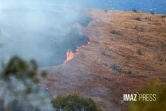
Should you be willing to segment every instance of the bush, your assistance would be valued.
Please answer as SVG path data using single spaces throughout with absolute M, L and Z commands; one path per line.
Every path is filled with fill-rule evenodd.
M 145 88 L 147 89 L 145 89 L 140 93 L 143 94 L 156 94 L 156 101 L 144 101 L 130 102 L 128 107 L 128 111 L 166 111 L 166 104 L 165 106 L 166 100 L 166 84 L 156 83 L 152 83 Z M 150 99 L 152 98 L 147 98 Z
M 150 14 L 154 14 L 154 12 L 152 11 L 150 11 Z
M 136 13 L 138 11 L 136 9 L 132 9 L 132 11 Z
M 136 17 L 135 20 L 140 21 L 141 21 L 141 18 L 140 17 Z
M 138 55 L 142 55 L 142 53 L 141 49 L 138 49 L 137 52 Z
M 108 55 L 107 52 L 104 50 L 102 50 L 101 53 L 104 57 L 105 56 L 109 57 L 109 53 Z
M 138 30 L 138 28 L 139 30 L 138 25 L 137 25 L 133 28 L 136 29 Z
M 118 31 L 112 30 L 111 33 L 114 34 L 118 35 L 122 35 L 122 33 Z
M 75 94 L 70 94 L 72 95 L 62 96 L 57 96 L 56 99 L 52 100 L 52 102 L 51 102 L 56 111 L 100 111 L 99 106 L 98 108 L 96 104 L 92 99 L 88 98 L 84 98 L 79 96 Z
M 142 27 L 140 27 L 137 25 L 133 28 L 141 32 L 144 32 L 146 30 Z
M 3 74 L 2 72 L 2 77 L 4 80 L 8 80 L 9 81 L 11 76 L 14 76 L 18 79 L 22 81 L 23 81 L 29 78 L 34 82 L 37 83 L 39 82 L 39 80 L 37 76 L 37 67 L 38 69 L 37 63 L 33 60 L 32 59 L 29 63 L 23 60 L 22 58 L 16 56 L 10 59 L 10 60 L 4 69 Z
M 0 76 L 0 84 L 1 88 L 0 99 L 0 111 L 37 111 L 37 109 L 41 111 L 44 111 L 41 109 L 46 108 L 47 108 L 47 111 L 51 111 L 52 107 L 49 101 L 51 101 L 51 95 L 38 86 L 39 81 L 38 68 L 37 64 L 34 60 L 26 61 L 21 58 L 17 56 L 15 56 L 10 59 L 8 63 L 3 65 L 4 69 L 1 71 Z M 41 76 L 46 77 L 46 72 L 42 72 Z
M 120 73 L 123 73 L 123 70 L 121 68 L 114 64 L 111 64 L 110 67 L 111 69 Z
M 106 9 L 104 9 L 104 12 L 108 12 L 108 10 Z

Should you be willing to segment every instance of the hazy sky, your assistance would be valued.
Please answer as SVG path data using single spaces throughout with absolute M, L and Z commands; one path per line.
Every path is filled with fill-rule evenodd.
M 136 9 L 142 11 L 148 12 L 152 10 L 153 11 L 157 13 L 166 13 L 166 0 L 0 0 L 1 3 L 9 2 L 22 3 L 52 3 L 56 4 L 71 5 L 86 7 L 101 8 L 111 9 L 120 10 L 129 10 Z
M 113 9 L 124 10 L 128 10 L 137 9 L 137 10 L 149 12 L 151 10 L 157 13 L 166 13 L 166 0 L 85 0 L 89 3 L 87 3 L 89 6 L 90 7 L 102 8 Z

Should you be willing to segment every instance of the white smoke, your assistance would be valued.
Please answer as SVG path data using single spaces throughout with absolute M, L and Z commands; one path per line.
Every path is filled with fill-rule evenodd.
M 28 107 L 27 108 L 27 109 L 32 111 L 36 109 L 34 108 L 37 108 L 41 111 L 53 111 L 53 108 L 51 104 L 51 99 L 52 99 L 51 95 L 42 88 L 37 85 L 37 84 L 33 82 L 29 79 L 23 82 L 27 83 L 25 84 L 21 81 L 14 77 L 10 77 L 10 81 L 6 81 L 0 80 L 0 87 L 1 85 L 0 92 L 0 100 L 4 100 L 3 101 L 4 108 L 8 107 L 12 107 L 9 105 L 12 104 L 13 101 L 16 100 L 21 103 L 20 107 L 21 106 L 24 108 Z M 27 85 L 26 84 L 27 84 L 32 88 L 32 92 L 28 94 L 25 94 L 25 90 L 27 89 Z M 33 107 L 33 108 L 29 108 L 29 107 Z
M 61 53 L 65 53 L 58 50 L 64 50 L 63 44 L 65 48 L 65 43 L 69 38 L 69 34 L 71 30 L 74 26 L 74 22 L 79 18 L 79 10 L 81 6 L 80 4 L 80 0 L 73 0 L 75 1 L 67 0 L 62 1 L 60 0 L 54 0 L 56 1 L 50 0 L 51 1 L 41 0 L 0 0 L 0 60 L 7 61 L 13 56 L 16 55 L 20 56 L 26 59 L 30 59 L 32 58 L 36 60 L 40 66 L 55 65 L 61 62 L 64 57 L 61 58 Z
M 40 66 L 46 66 L 51 63 L 53 65 L 57 64 L 57 62 L 61 57 L 56 53 L 65 53 L 60 51 L 62 48 L 65 52 L 64 47 L 69 47 L 65 42 L 69 40 L 70 36 L 71 30 L 74 26 L 73 25 L 76 20 L 79 19 L 79 15 L 78 11 L 79 11 L 82 4 L 80 0 L 76 0 L 72 1 L 70 0 L 66 0 L 67 2 L 60 0 L 54 0 L 56 1 L 50 0 L 48 3 L 47 0 L 0 0 L 0 61 L 6 62 L 13 56 L 17 55 L 26 59 L 30 59 L 32 58 L 36 60 Z M 23 82 L 13 77 L 10 78 L 11 81 L 6 82 L 0 79 L 0 100 L 4 100 L 4 107 L 10 105 L 12 101 L 17 100 L 26 107 L 31 106 L 38 107 L 42 111 L 52 111 L 53 109 L 51 105 L 51 98 L 49 94 L 41 88 L 38 93 L 30 94 L 27 96 L 23 96 L 24 91 L 26 86 Z M 34 84 L 31 80 L 26 80 L 26 83 L 30 85 L 33 90 L 39 89 L 38 85 Z M 0 71 L 3 70 L 0 66 Z M 59 46 L 64 46 L 63 48 Z

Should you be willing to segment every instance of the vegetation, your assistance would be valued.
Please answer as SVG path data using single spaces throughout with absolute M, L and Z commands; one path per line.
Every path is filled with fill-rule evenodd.
M 166 15 L 162 15 L 161 18 L 166 18 Z
M 0 111 L 47 111 L 52 111 L 54 106 L 56 111 L 100 111 L 96 104 L 92 99 L 79 97 L 79 96 L 74 94 L 66 96 L 59 96 L 50 103 L 52 97 L 45 91 L 43 91 L 43 89 L 37 85 L 39 83 L 39 79 L 37 71 L 38 67 L 35 61 L 34 60 L 30 60 L 29 62 L 25 61 L 21 58 L 17 56 L 16 56 L 12 58 L 11 58 L 9 62 L 5 65 L 2 66 L 4 66 L 4 70 L 0 72 L 0 83 L 2 90 L 0 94 Z M 42 71 L 41 76 L 42 77 L 46 77 L 47 73 Z
M 152 11 L 150 11 L 150 14 L 156 14 Z
M 5 68 L 1 71 L 0 76 L 0 83 L 1 87 L 0 100 L 1 101 L 0 110 L 15 111 L 21 111 L 26 109 L 28 111 L 35 111 L 40 109 L 40 107 L 44 107 L 49 99 L 51 100 L 50 96 L 47 92 L 43 91 L 42 91 L 41 87 L 40 87 L 36 84 L 39 83 L 39 78 L 37 72 L 38 68 L 37 63 L 33 60 L 28 61 L 30 62 L 25 61 L 21 58 L 17 56 L 11 58 L 7 64 L 2 67 Z M 45 77 L 46 76 L 46 72 L 42 72 L 41 76 Z M 3 104 L 6 104 L 4 107 Z M 35 102 L 35 104 L 32 103 Z
M 145 31 L 143 27 L 139 29 L 141 30 L 139 31 L 144 32 Z
M 137 25 L 133 28 L 139 31 L 144 32 L 144 28 L 142 27 L 140 27 Z
M 106 9 L 104 9 L 104 12 L 108 12 L 108 10 Z
M 122 33 L 118 31 L 112 30 L 111 33 L 114 34 L 118 35 L 122 35 Z
M 138 28 L 139 30 L 138 25 L 137 25 L 133 28 L 136 29 L 138 30 Z
M 128 74 L 132 74 L 132 71 L 130 70 L 126 73 Z
M 111 69 L 120 73 L 123 73 L 123 70 L 121 68 L 114 64 L 111 64 L 110 67 Z
M 100 111 L 100 110 L 97 106 L 96 104 L 92 99 L 88 98 L 84 98 L 79 96 L 75 94 L 70 94 L 72 95 L 64 96 L 57 96 L 57 98 L 53 100 L 52 99 L 52 104 L 56 111 Z
M 153 19 L 150 17 L 146 17 L 144 18 L 150 21 Z
M 136 13 L 138 11 L 136 9 L 132 9 L 132 11 Z
M 100 52 L 103 56 L 105 56 L 109 57 L 111 55 L 109 54 L 107 49 L 109 48 L 107 47 L 101 47 Z
M 135 20 L 140 21 L 141 21 L 141 18 L 140 17 L 136 17 Z
M 138 49 L 137 52 L 138 55 L 142 55 L 142 53 L 141 49 Z
M 111 55 L 107 54 L 106 50 L 101 50 L 101 54 L 104 56 L 109 56 Z
M 9 62 L 4 69 L 3 74 L 2 72 L 2 77 L 5 81 L 6 80 L 10 81 L 10 77 L 13 76 L 14 76 L 18 79 L 22 81 L 23 81 L 28 78 L 30 78 L 33 82 L 38 83 L 39 81 L 38 77 L 37 76 L 37 65 L 35 61 L 33 60 L 32 60 L 28 63 L 22 59 L 16 56 L 17 57 L 13 57 Z
M 166 100 L 166 85 L 165 83 L 163 84 L 156 82 L 155 84 L 154 82 L 152 83 L 145 88 L 147 89 L 145 89 L 140 93 L 143 94 L 156 94 L 156 101 L 142 101 L 144 100 L 135 102 L 130 102 L 128 107 L 128 111 L 166 111 L 166 104 L 165 106 Z M 149 97 L 148 99 L 150 99 Z

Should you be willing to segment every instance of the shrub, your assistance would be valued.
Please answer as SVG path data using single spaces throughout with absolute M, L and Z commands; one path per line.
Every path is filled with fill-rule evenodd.
M 138 49 L 137 52 L 138 55 L 142 55 L 142 53 L 141 49 Z
M 109 54 L 107 54 L 105 50 L 102 50 L 101 53 L 103 56 L 109 56 Z
M 132 71 L 130 70 L 126 73 L 128 74 L 132 74 Z
M 40 109 L 44 107 L 47 107 L 48 109 L 48 103 L 49 105 L 51 104 L 47 101 L 50 100 L 51 100 L 51 96 L 40 87 L 38 85 L 39 81 L 38 68 L 37 64 L 34 60 L 26 61 L 21 58 L 17 56 L 13 57 L 12 57 L 7 64 L 3 64 L 3 68 L 4 68 L 0 73 L 0 84 L 1 88 L 0 101 L 0 111 L 3 109 L 2 111 L 36 111 L 35 109 Z M 42 72 L 41 76 L 46 77 L 46 72 Z M 5 105 L 3 107 L 3 104 L 7 104 Z M 33 103 L 35 100 L 35 104 Z
M 33 82 L 38 83 L 39 81 L 38 77 L 37 76 L 37 65 L 35 61 L 33 60 L 32 59 L 29 63 L 20 58 L 16 56 L 12 58 L 12 60 L 11 58 L 9 62 L 4 69 L 3 73 L 2 74 L 2 78 L 5 80 L 11 80 L 9 79 L 11 76 L 15 76 L 18 79 L 22 81 L 28 78 L 30 78 Z
M 166 15 L 162 15 L 161 18 L 166 18 Z
M 138 28 L 139 30 L 138 25 L 137 25 L 133 28 L 136 29 L 138 30 Z
M 120 73 L 123 73 L 123 70 L 119 67 L 114 64 L 111 64 L 110 67 L 111 69 Z
M 108 12 L 108 10 L 106 9 L 104 9 L 104 12 Z
M 132 11 L 136 13 L 138 11 L 136 9 L 132 9 Z
M 152 100 L 153 98 L 153 101 L 145 101 L 141 100 L 136 102 L 130 102 L 128 106 L 128 111 L 166 111 L 166 104 L 165 106 L 166 100 L 166 86 L 165 82 L 164 84 L 162 84 L 158 82 L 154 83 L 154 82 L 152 83 L 146 87 L 143 91 L 139 92 L 142 94 L 156 94 L 155 98 L 151 96 L 151 98 L 149 95 L 147 99 Z
M 146 17 L 144 18 L 150 21 L 152 20 L 151 17 Z
M 143 27 L 142 28 L 137 25 L 133 28 L 141 32 L 144 32 L 145 31 Z
M 112 34 L 121 35 L 123 34 L 117 31 L 113 30 L 111 32 Z
M 97 107 L 96 103 L 90 98 L 84 98 L 79 96 L 75 94 L 70 94 L 72 95 L 62 96 L 57 96 L 57 98 L 53 100 L 51 101 L 53 102 L 51 102 L 56 111 L 100 111 L 99 107 Z
M 140 17 L 136 17 L 135 20 L 140 21 L 141 21 L 141 18 Z
M 154 12 L 152 11 L 150 11 L 150 14 L 154 14 Z
M 144 28 L 140 28 L 140 31 L 143 32 L 146 30 Z

